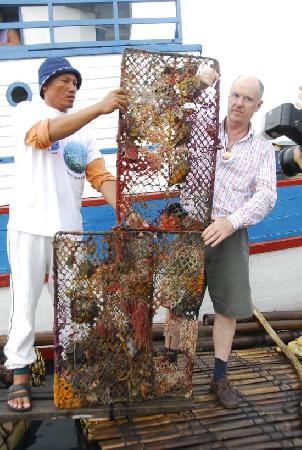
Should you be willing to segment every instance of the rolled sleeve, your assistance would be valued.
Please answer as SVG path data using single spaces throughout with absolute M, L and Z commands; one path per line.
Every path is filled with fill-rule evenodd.
M 49 136 L 49 130 L 48 126 L 49 124 L 49 118 L 41 121 L 37 122 L 27 131 L 25 136 L 24 143 L 28 146 L 30 146 L 36 149 L 47 149 L 52 143 Z
M 106 181 L 115 181 L 115 177 L 107 170 L 105 166 L 104 159 L 102 158 L 98 158 L 89 163 L 86 167 L 86 177 L 88 181 L 89 181 L 93 188 L 99 192 L 102 184 Z
M 238 229 L 243 227 L 242 219 L 239 212 L 237 212 L 233 214 L 227 217 L 227 218 L 231 223 L 235 231 Z

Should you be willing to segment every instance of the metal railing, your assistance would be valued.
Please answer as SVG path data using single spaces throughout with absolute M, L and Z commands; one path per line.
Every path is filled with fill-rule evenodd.
M 122 53 L 126 46 L 145 48 L 152 50 L 177 51 L 201 51 L 201 45 L 194 45 L 182 46 L 182 34 L 180 0 L 21 0 L 17 1 L 7 0 L 2 8 L 6 14 L 6 22 L 0 22 L 0 30 L 10 28 L 16 29 L 20 35 L 20 45 L 10 46 L 0 46 L 0 59 L 13 59 L 33 57 L 43 57 L 51 51 L 58 55 L 70 55 L 109 53 Z

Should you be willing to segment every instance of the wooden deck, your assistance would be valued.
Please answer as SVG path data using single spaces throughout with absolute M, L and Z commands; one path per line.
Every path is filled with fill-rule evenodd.
M 82 432 L 87 442 L 94 442 L 94 447 L 104 450 L 126 448 L 131 450 L 140 449 L 148 450 L 175 449 L 211 449 L 226 448 L 253 449 L 302 448 L 302 412 L 300 408 L 301 388 L 298 376 L 286 358 L 273 348 L 256 348 L 233 351 L 229 365 L 229 377 L 234 387 L 241 390 L 242 400 L 239 409 L 227 410 L 221 407 L 213 396 L 209 394 L 209 385 L 213 362 L 213 352 L 199 353 L 196 359 L 193 381 L 194 387 L 194 406 L 185 411 L 163 414 L 161 413 L 138 417 L 134 412 L 115 420 L 82 420 Z
M 242 449 L 289 448 L 302 448 L 302 412 L 300 407 L 301 389 L 299 378 L 287 359 L 273 348 L 268 347 L 237 350 L 232 352 L 229 364 L 229 377 L 234 387 L 240 390 L 242 398 L 239 409 L 229 410 L 223 409 L 209 392 L 209 385 L 213 363 L 213 352 L 198 352 L 196 359 L 193 380 L 193 400 L 160 400 L 137 403 L 122 403 L 94 408 L 74 410 L 58 410 L 53 404 L 51 379 L 48 379 L 47 387 L 34 389 L 32 410 L 22 414 L 7 410 L 6 402 L 7 393 L 5 389 L 0 390 L 0 413 L 1 421 L 21 419 L 44 419 L 64 417 L 81 418 L 81 432 L 83 440 L 89 445 L 93 442 L 94 448 L 107 449 L 125 448 L 130 449 L 191 449 L 238 448 Z

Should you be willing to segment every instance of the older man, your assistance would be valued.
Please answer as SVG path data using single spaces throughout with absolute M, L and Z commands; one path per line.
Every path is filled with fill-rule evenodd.
M 14 191 L 10 207 L 10 214 L 8 226 L 8 250 L 11 269 L 11 282 L 12 304 L 8 341 L 5 347 L 6 367 L 14 371 L 14 384 L 10 387 L 8 403 L 9 407 L 20 412 L 31 408 L 29 378 L 29 366 L 36 358 L 33 350 L 35 313 L 37 304 L 44 282 L 45 272 L 50 271 L 49 288 L 52 292 L 52 240 L 55 233 L 60 230 L 69 231 L 82 229 L 82 220 L 80 210 L 85 177 L 97 191 L 101 192 L 108 202 L 115 208 L 116 184 L 114 178 L 106 169 L 97 144 L 84 126 L 101 115 L 110 113 L 117 109 L 124 111 L 127 107 L 127 99 L 125 91 L 120 88 L 110 92 L 106 97 L 94 104 L 75 113 L 66 114 L 73 106 L 77 91 L 81 88 L 82 78 L 80 72 L 72 66 L 64 57 L 47 58 L 38 69 L 40 94 L 44 102 L 40 104 L 25 102 L 18 105 L 14 124 L 16 140 L 15 144 L 16 178 Z
M 251 316 L 253 312 L 249 279 L 249 248 L 247 227 L 258 222 L 265 217 L 274 206 L 276 198 L 276 174 L 274 150 L 271 144 L 256 137 L 249 121 L 262 105 L 263 85 L 255 76 L 241 76 L 233 82 L 229 93 L 227 116 L 220 126 L 221 149 L 217 152 L 217 157 L 212 218 L 212 222 L 203 233 L 206 249 L 205 269 L 208 288 L 215 312 L 215 318 L 213 334 L 215 353 L 215 363 L 213 377 L 211 383 L 211 392 L 215 394 L 220 403 L 227 408 L 236 408 L 240 400 L 238 393 L 232 389 L 227 378 L 227 364 L 232 345 L 236 322 L 236 318 L 243 318 Z

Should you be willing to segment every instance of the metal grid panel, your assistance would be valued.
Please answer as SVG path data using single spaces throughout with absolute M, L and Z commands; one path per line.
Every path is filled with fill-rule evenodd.
M 218 61 L 210 58 L 169 53 L 155 53 L 132 49 L 126 49 L 123 57 L 121 73 L 121 85 L 128 91 L 129 105 L 127 113 L 120 116 L 119 126 L 117 172 L 119 182 L 117 200 L 117 221 L 123 223 L 130 211 L 134 209 L 140 213 L 148 223 L 156 229 L 163 229 L 162 215 L 173 201 L 171 197 L 180 196 L 180 211 L 187 216 L 178 226 L 178 230 L 203 230 L 209 222 L 213 195 L 214 173 L 218 135 L 219 83 L 212 87 L 201 86 L 199 74 L 203 70 L 211 67 L 219 71 Z M 162 192 L 166 194 L 165 206 L 161 211 L 152 203 L 141 200 L 141 194 Z
M 127 400 L 141 400 L 165 396 L 190 396 L 192 385 L 192 373 L 198 327 L 197 319 L 203 282 L 204 250 L 200 233 L 142 232 L 121 230 L 105 233 L 57 233 L 54 243 L 55 317 L 55 375 L 54 392 L 55 404 L 62 409 Z M 171 362 L 165 353 L 154 346 L 152 335 L 152 320 L 159 306 L 167 306 L 172 313 L 165 330 L 170 334 L 178 333 L 180 340 L 180 350 L 177 364 Z

